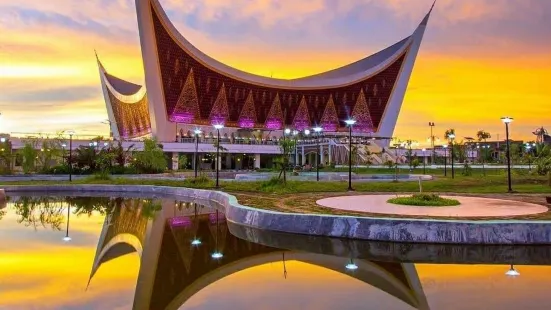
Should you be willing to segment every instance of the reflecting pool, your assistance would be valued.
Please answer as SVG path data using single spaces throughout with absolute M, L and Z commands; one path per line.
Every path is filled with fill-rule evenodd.
M 477 246 L 398 244 L 335 239 L 270 232 L 244 227 L 228 222 L 217 206 L 207 201 L 177 200 L 167 197 L 135 197 L 128 195 L 113 197 L 95 197 L 69 193 L 62 195 L 37 197 L 13 194 L 8 204 L 0 209 L 0 309 L 324 309 L 550 309 L 551 266 L 551 251 L 549 247 Z

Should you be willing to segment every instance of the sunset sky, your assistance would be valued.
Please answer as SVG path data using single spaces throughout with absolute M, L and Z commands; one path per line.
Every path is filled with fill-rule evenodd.
M 504 129 L 499 117 L 507 115 L 515 118 L 512 129 L 512 138 L 535 139 L 531 132 L 538 126 L 551 126 L 551 38 L 548 33 L 551 28 L 551 0 L 438 0 L 421 47 L 398 122 L 395 136 L 425 142 L 429 134 L 428 121 L 436 122 L 436 134 L 441 137 L 446 128 L 455 128 L 459 137 L 474 136 L 479 128 L 504 138 Z M 94 55 L 95 48 L 110 73 L 136 83 L 143 83 L 143 69 L 133 0 L 0 0 L 0 132 L 53 132 L 72 129 L 81 134 L 108 134 L 108 126 L 100 123 L 107 118 Z M 186 38 L 206 53 L 223 62 L 249 72 L 281 78 L 293 78 L 324 71 L 354 61 L 383 48 L 411 34 L 434 0 L 232 0 L 160 0 L 171 19 Z

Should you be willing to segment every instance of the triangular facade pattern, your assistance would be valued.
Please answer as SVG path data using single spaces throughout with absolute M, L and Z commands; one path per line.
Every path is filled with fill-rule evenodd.
M 242 128 L 254 128 L 256 121 L 256 114 L 253 96 L 252 91 L 250 91 L 248 96 L 242 109 L 239 118 L 239 126 Z
M 309 128 L 311 123 L 310 120 L 307 104 L 305 97 L 303 96 L 301 100 L 293 121 L 293 124 L 294 128 L 300 131 Z
M 338 127 L 339 123 L 338 115 L 332 95 L 330 95 L 322 116 L 321 121 L 321 125 L 324 130 L 324 131 L 331 132 L 336 131 Z
M 178 99 L 177 103 L 172 114 L 171 120 L 176 122 L 183 123 L 191 123 L 196 120 L 200 118 L 199 107 L 199 103 L 196 86 L 195 85 L 195 79 L 193 69 L 191 69 L 186 79 L 186 81 Z
M 275 99 L 274 99 L 270 109 L 266 118 L 266 121 L 265 126 L 267 129 L 276 130 L 281 129 L 283 124 L 283 114 L 279 97 L 279 94 L 276 93 Z
M 217 97 L 211 110 L 209 118 L 212 124 L 225 124 L 225 123 L 229 116 L 229 111 L 227 99 L 226 94 L 225 85 L 226 84 L 222 83 L 222 87 L 220 89 Z
M 358 131 L 367 132 L 373 132 L 374 128 L 370 113 L 363 89 L 362 89 L 359 94 L 355 105 L 352 113 L 352 117 L 356 122 L 354 129 Z

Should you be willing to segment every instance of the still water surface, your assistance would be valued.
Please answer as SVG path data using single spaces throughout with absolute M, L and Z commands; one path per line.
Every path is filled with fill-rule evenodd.
M 167 198 L 45 197 L 13 196 L 8 204 L 0 210 L 0 309 L 302 309 L 550 309 L 551 271 L 550 250 L 546 247 L 473 247 L 401 245 L 300 236 L 255 230 L 226 222 L 223 214 L 208 202 L 175 200 Z M 506 276 L 512 265 L 521 275 Z

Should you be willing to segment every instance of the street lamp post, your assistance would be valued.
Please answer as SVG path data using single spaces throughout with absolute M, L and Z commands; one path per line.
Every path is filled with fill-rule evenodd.
M 69 148 L 69 182 L 72 182 L 72 145 L 72 138 L 74 134 L 74 131 L 68 131 L 69 137 L 70 135 Z
M 224 125 L 222 124 L 218 124 L 214 125 L 214 127 L 217 131 L 217 136 L 216 155 L 216 183 L 215 187 L 218 188 L 219 188 L 219 177 L 220 159 L 219 155 L 220 147 L 220 129 L 224 128 Z
M 201 134 L 201 130 L 200 129 L 196 129 L 194 130 L 195 138 L 195 144 L 194 163 L 194 177 L 197 178 L 198 176 L 198 153 L 199 135 Z
M 512 188 L 511 175 L 511 160 L 510 151 L 509 130 L 509 125 L 512 121 L 513 123 L 513 118 L 509 117 L 502 117 L 501 119 L 504 124 L 505 124 L 506 130 L 506 153 L 507 161 L 508 181 L 508 191 L 509 193 L 513 192 Z
M 352 119 L 349 119 L 345 121 L 346 124 L 349 128 L 349 157 L 348 161 L 349 167 L 349 180 L 348 191 L 353 191 L 352 184 L 352 176 L 351 178 L 352 170 L 352 128 L 356 122 L 356 121 Z
M 282 149 L 284 154 L 282 155 L 284 156 L 283 163 L 283 179 L 285 184 L 286 182 L 286 172 L 288 167 L 287 162 L 288 159 L 289 161 L 289 156 L 288 156 L 290 152 L 289 146 L 286 143 L 286 136 L 290 134 L 291 132 L 292 131 L 288 128 L 285 128 L 283 132 L 283 147 Z
M 531 154 L 532 156 L 531 149 L 532 147 L 530 143 L 526 143 L 526 150 L 529 168 L 529 173 L 531 170 Z
M 448 145 L 446 144 L 447 145 L 443 145 L 444 151 L 444 176 L 447 176 L 447 161 L 448 153 L 447 148 L 448 150 Z
M 397 182 L 398 180 L 398 150 L 401 144 L 400 143 L 396 143 L 394 144 L 395 150 L 395 161 L 394 165 L 395 169 L 395 180 L 393 181 Z
M 423 174 L 426 174 L 426 156 L 425 158 L 426 149 L 424 148 L 422 149 L 423 157 Z
M 295 144 L 295 154 L 294 167 L 299 166 L 298 161 L 299 163 L 298 156 L 298 145 L 297 141 L 299 132 L 298 130 L 293 130 L 292 133 Z
M 452 178 L 453 180 L 455 176 L 454 161 L 454 144 L 455 134 L 451 134 L 447 136 L 450 142 L 451 148 L 450 146 L 451 158 L 451 166 Z
M 318 127 L 313 128 L 313 129 L 316 134 L 316 155 L 316 178 L 318 182 L 319 180 L 319 172 L 320 150 L 320 146 L 319 139 L 323 128 L 318 126 Z
M 434 165 L 435 157 L 435 144 L 434 146 L 435 141 L 435 137 L 433 133 L 433 128 L 435 127 L 435 123 L 433 122 L 429 122 L 430 130 L 431 133 L 430 138 L 431 145 L 432 151 L 431 160 L 431 164 Z

